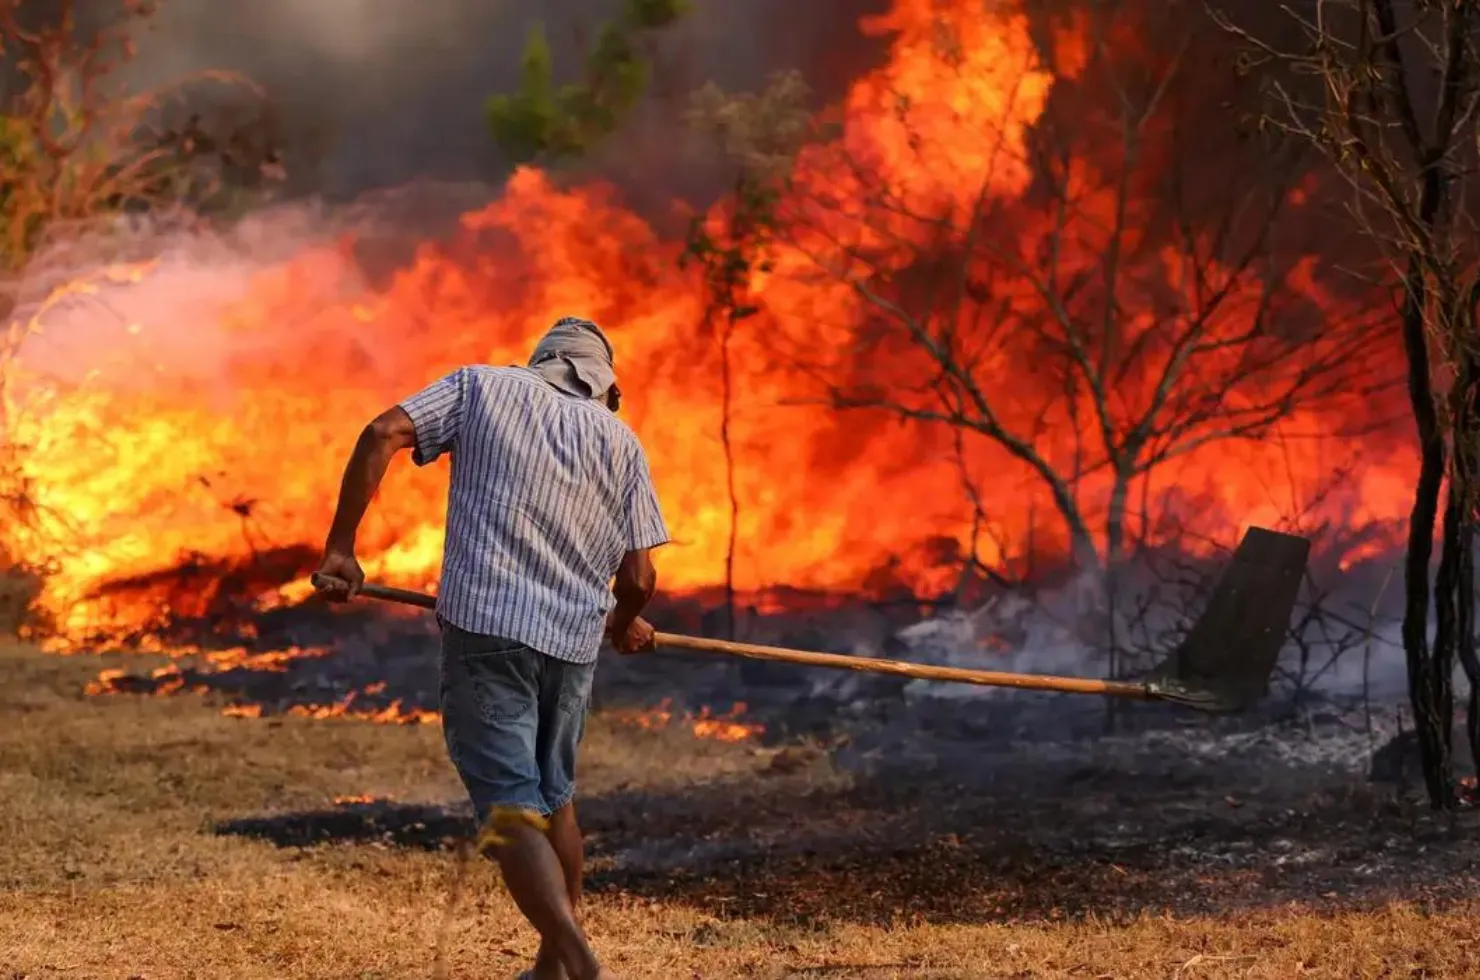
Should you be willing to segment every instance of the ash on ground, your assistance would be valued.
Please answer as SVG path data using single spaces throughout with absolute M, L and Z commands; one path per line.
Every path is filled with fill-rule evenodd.
M 1255 712 L 1220 718 L 1151 703 L 1111 705 L 1098 698 L 932 685 L 881 676 L 693 654 L 658 654 L 628 659 L 604 654 L 595 696 L 600 710 L 673 701 L 675 709 L 747 704 L 746 717 L 767 726 L 764 739 L 731 748 L 757 758 L 755 766 L 676 787 L 660 773 L 628 774 L 587 791 L 581 817 L 592 838 L 592 887 L 694 902 L 720 914 L 888 920 L 912 913 L 939 920 L 1167 910 L 1189 913 L 1298 901 L 1344 905 L 1403 898 L 1427 901 L 1472 894 L 1477 883 L 1476 813 L 1435 814 L 1425 806 L 1402 695 L 1393 685 L 1305 687 L 1293 682 L 1306 667 L 1286 663 L 1271 695 Z M 797 647 L 974 667 L 1067 672 L 1076 667 L 1072 627 L 1025 623 L 1021 607 L 1008 605 L 920 618 L 917 610 L 823 606 L 750 622 L 745 639 Z M 378 682 L 377 697 L 435 710 L 437 643 L 432 618 L 305 606 L 263 622 L 262 638 L 330 649 L 264 678 L 204 674 L 199 679 L 231 697 L 282 707 L 297 697 L 329 698 Z M 281 815 L 243 832 L 282 837 L 290 845 L 359 837 L 346 823 L 401 846 L 441 846 L 472 825 L 464 805 L 409 808 L 401 828 L 395 804 L 372 804 L 364 816 Z M 665 624 L 696 633 L 714 625 L 702 608 L 675 606 L 654 613 Z M 1025 650 L 1033 640 L 1060 652 L 1042 663 Z

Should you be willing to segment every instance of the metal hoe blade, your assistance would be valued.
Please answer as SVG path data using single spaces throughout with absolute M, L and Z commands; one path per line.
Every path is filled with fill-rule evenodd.
M 1206 608 L 1177 650 L 1145 678 L 1148 697 L 1207 712 L 1225 713 L 1238 712 L 1264 696 L 1285 637 L 1308 560 L 1310 543 L 1307 539 L 1252 526 L 1246 534 L 1222 576 Z

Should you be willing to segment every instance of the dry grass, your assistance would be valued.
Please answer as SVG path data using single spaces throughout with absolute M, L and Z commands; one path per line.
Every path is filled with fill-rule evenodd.
M 215 820 L 327 806 L 336 795 L 371 793 L 406 801 L 444 802 L 457 796 L 435 726 L 401 728 L 350 722 L 230 720 L 199 699 L 83 699 L 77 692 L 99 665 L 93 658 L 51 658 L 13 645 L 0 650 L 0 894 L 0 978 L 392 978 L 429 976 L 454 861 L 450 853 L 342 843 L 303 850 L 209 832 Z M 1224 919 L 944 924 L 903 921 L 890 929 L 842 922 L 723 918 L 680 902 L 594 897 L 587 918 L 596 943 L 622 975 L 629 978 L 814 977 L 1165 977 L 1169 978 L 1460 977 L 1480 975 L 1480 905 L 1429 910 L 1403 905 L 1370 912 L 1320 915 L 1289 908 Z M 596 720 L 585 759 L 591 785 L 678 784 L 759 765 L 748 749 L 637 735 Z M 490 868 L 479 865 L 453 922 L 447 952 L 454 977 L 512 977 L 535 947 Z

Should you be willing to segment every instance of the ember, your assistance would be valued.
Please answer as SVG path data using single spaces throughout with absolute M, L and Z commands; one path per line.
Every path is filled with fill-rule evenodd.
M 168 696 L 184 692 L 195 693 L 205 693 L 207 689 L 203 686 L 190 686 L 184 674 L 175 665 L 167 665 L 153 670 L 146 675 L 135 675 L 121 669 L 107 669 L 100 672 L 97 678 L 85 686 L 85 694 L 94 695 L 125 693 L 146 693 L 155 696 Z
M 440 715 L 435 712 L 416 709 L 404 708 L 398 699 L 382 709 L 359 708 L 354 705 L 356 694 L 351 694 L 342 701 L 329 705 L 310 706 L 294 705 L 287 711 L 291 715 L 316 719 L 345 719 L 394 724 L 440 724 Z
M 686 712 L 676 721 L 676 725 L 687 729 L 696 737 L 728 742 L 736 742 L 758 737 L 764 733 L 764 725 L 738 720 L 747 710 L 745 702 L 736 702 L 730 711 L 716 717 L 706 705 L 698 714 Z M 665 699 L 655 707 L 644 711 L 619 711 L 614 716 L 618 721 L 648 730 L 661 730 L 675 726 L 675 715 L 672 709 L 672 699 Z
M 343 806 L 364 805 L 385 802 L 393 802 L 388 798 L 362 794 L 360 795 L 345 795 L 333 797 L 333 804 L 337 806 Z

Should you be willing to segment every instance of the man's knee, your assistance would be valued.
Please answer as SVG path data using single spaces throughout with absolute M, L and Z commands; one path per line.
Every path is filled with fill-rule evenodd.
M 550 820 L 536 809 L 518 805 L 496 805 L 489 808 L 480 821 L 477 832 L 476 845 L 479 851 L 496 858 L 507 849 L 527 846 L 531 841 L 543 839 L 551 828 Z

